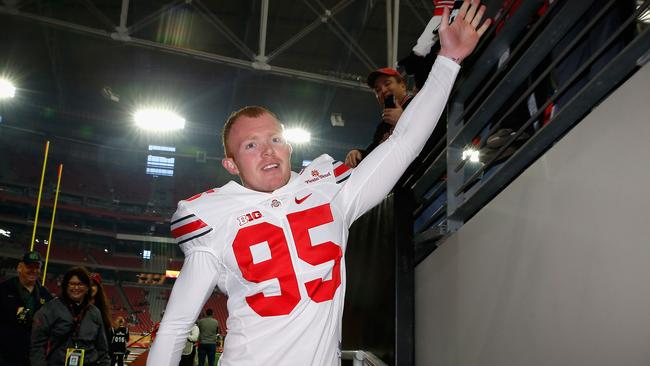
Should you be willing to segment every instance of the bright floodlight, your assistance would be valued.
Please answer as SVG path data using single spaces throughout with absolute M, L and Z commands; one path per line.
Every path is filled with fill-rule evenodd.
M 462 159 L 464 160 L 468 160 L 469 158 L 469 161 L 475 163 L 479 162 L 479 151 L 475 149 L 471 148 L 466 148 L 462 153 Z
M 136 125 L 141 128 L 146 130 L 160 132 L 165 132 L 183 129 L 185 125 L 185 119 L 170 110 L 153 108 L 149 108 L 145 109 L 141 109 L 135 113 L 134 118 Z
M 11 98 L 15 96 L 16 89 L 14 85 L 9 81 L 5 79 L 0 79 L 0 99 Z
M 310 140 L 311 136 L 309 132 L 303 129 L 299 128 L 291 128 L 293 129 L 288 129 L 284 131 L 284 137 L 288 142 L 297 144 L 308 143 Z

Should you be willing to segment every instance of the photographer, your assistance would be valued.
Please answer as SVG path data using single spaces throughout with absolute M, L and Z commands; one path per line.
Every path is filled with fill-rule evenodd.
M 347 154 L 345 164 L 351 167 L 356 167 L 362 159 L 390 136 L 397 122 L 405 109 L 411 101 L 411 97 L 407 92 L 407 86 L 405 81 L 397 70 L 390 68 L 380 68 L 370 73 L 367 79 L 368 85 L 374 90 L 378 103 L 383 108 L 382 115 L 382 119 L 377 126 L 374 134 L 372 143 L 364 150 L 356 149 L 352 150 Z

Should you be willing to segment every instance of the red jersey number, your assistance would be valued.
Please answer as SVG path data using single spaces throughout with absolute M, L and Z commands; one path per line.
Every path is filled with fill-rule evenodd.
M 233 248 L 236 260 L 244 278 L 248 281 L 258 283 L 272 279 L 277 278 L 280 286 L 281 295 L 267 297 L 261 293 L 246 297 L 246 301 L 253 310 L 261 316 L 270 316 L 287 315 L 295 308 L 300 300 L 297 278 L 292 263 L 286 237 L 282 228 L 266 222 L 262 222 L 255 225 L 240 229 L 233 242 Z M 309 229 L 332 222 L 333 219 L 329 203 L 302 211 L 289 214 L 287 216 L 299 258 L 314 266 L 334 260 L 331 280 L 317 279 L 305 283 L 308 295 L 314 302 L 322 302 L 332 300 L 337 289 L 341 284 L 340 263 L 343 254 L 341 247 L 330 241 L 314 245 L 309 235 Z M 250 247 L 263 242 L 267 242 L 270 250 L 270 259 L 254 264 Z

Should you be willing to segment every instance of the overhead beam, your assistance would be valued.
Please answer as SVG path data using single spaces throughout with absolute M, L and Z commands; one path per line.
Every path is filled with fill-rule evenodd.
M 277 56 L 286 50 L 294 44 L 309 34 L 321 25 L 327 22 L 329 18 L 335 15 L 341 11 L 354 2 L 354 0 L 342 0 L 334 6 L 331 10 L 329 17 L 324 14 L 318 16 L 315 20 L 273 51 L 267 56 L 267 61 L 269 61 Z
M 172 9 L 185 3 L 185 0 L 175 0 L 143 18 L 133 24 L 132 26 L 128 27 L 128 31 L 126 33 L 130 35 L 135 33 L 159 19 L 165 13 Z
M 53 27 L 115 41 L 120 41 L 124 44 L 159 50 L 203 60 L 251 70 L 260 70 L 253 66 L 251 60 L 243 60 L 208 52 L 184 48 L 180 48 L 167 45 L 158 42 L 132 37 L 127 40 L 116 39 L 113 34 L 107 31 L 77 24 L 57 19 L 10 9 L 4 6 L 0 6 L 0 14 L 10 15 L 42 24 Z M 353 89 L 361 91 L 370 92 L 370 90 L 364 83 L 360 82 L 342 79 L 325 75 L 271 65 L 269 69 L 264 71 L 275 75 L 288 77 Z
M 115 29 L 115 24 L 100 10 L 89 0 L 81 0 L 81 1 L 90 12 L 108 28 L 106 29 L 111 29 L 111 30 Z
M 373 70 L 377 68 L 376 64 L 374 62 L 365 51 L 338 21 L 332 16 L 331 11 L 324 6 L 319 0 L 315 0 L 324 13 L 324 15 L 332 22 L 327 22 L 330 29 L 343 43 L 347 45 L 350 49 L 369 70 Z M 319 11 L 311 5 L 309 0 L 303 0 L 306 5 L 316 14 L 319 15 Z
M 225 23 L 218 18 L 208 7 L 203 4 L 201 0 L 193 0 L 191 3 L 194 7 L 198 9 L 200 14 L 211 24 L 220 32 L 236 47 L 246 56 L 251 60 L 255 60 L 255 55 L 253 51 L 230 30 Z

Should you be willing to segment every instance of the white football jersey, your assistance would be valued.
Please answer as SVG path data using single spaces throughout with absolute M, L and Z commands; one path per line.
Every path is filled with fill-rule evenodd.
M 172 233 L 185 255 L 185 262 L 173 290 L 162 322 L 148 359 L 148 366 L 177 365 L 188 332 L 215 286 L 228 296 L 228 332 L 219 366 L 296 365 L 335 366 L 340 364 L 341 323 L 345 288 L 345 266 L 344 255 L 350 224 L 384 198 L 425 144 L 443 109 L 459 68 L 453 61 L 439 56 L 425 85 L 402 115 L 391 137 L 372 152 L 354 170 L 324 154 L 316 159 L 299 174 L 292 172 L 290 180 L 286 185 L 271 193 L 253 191 L 233 182 L 180 202 L 171 222 Z

